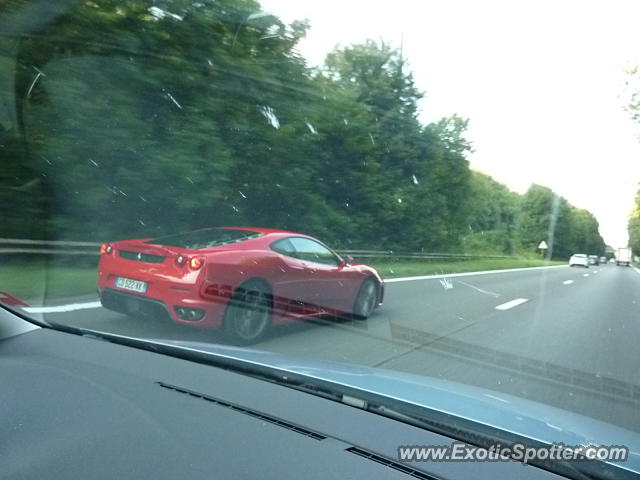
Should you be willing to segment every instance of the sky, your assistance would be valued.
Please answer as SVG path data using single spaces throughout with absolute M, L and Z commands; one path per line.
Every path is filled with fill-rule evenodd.
M 297 49 L 313 65 L 321 64 L 326 54 L 337 45 L 345 46 L 369 39 L 381 39 L 401 48 L 418 88 L 425 92 L 420 117 L 424 124 L 455 113 L 469 120 L 468 136 L 475 149 L 469 157 L 471 167 L 487 173 L 513 190 L 523 194 L 532 182 L 548 186 L 578 207 L 590 210 L 598 219 L 602 236 L 609 245 L 616 247 L 627 245 L 627 221 L 640 180 L 640 125 L 633 123 L 625 109 L 625 69 L 640 62 L 640 5 L 639 1 L 539 0 L 532 1 L 460 0 L 395 0 L 388 2 L 373 0 L 261 0 L 262 7 L 288 23 L 296 19 L 308 19 L 312 27 Z

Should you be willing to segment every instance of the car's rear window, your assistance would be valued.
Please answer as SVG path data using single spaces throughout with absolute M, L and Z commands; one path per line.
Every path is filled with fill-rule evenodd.
M 252 230 L 234 229 L 210 228 L 184 233 L 160 237 L 150 240 L 144 243 L 178 247 L 188 249 L 201 249 L 241 242 L 262 236 L 263 234 Z

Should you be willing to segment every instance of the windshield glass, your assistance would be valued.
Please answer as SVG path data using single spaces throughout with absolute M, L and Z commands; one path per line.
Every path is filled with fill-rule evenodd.
M 295 2 L 284 0 L 60 0 L 56 2 L 8 0 L 0 8 L 0 303 L 34 320 L 133 337 L 236 347 L 235 355 L 264 352 L 297 362 L 336 362 L 317 369 L 329 378 L 341 368 L 364 368 L 406 384 L 383 391 L 391 398 L 403 390 L 428 407 L 431 397 L 417 393 L 444 380 L 451 394 L 465 396 L 455 414 L 550 441 L 570 441 L 570 432 L 582 432 L 591 442 L 612 443 L 624 432 L 640 433 L 640 357 L 636 351 L 640 332 L 640 193 L 640 132 L 640 6 L 632 2 L 599 5 L 574 2 Z M 576 175 L 599 165 L 601 175 Z

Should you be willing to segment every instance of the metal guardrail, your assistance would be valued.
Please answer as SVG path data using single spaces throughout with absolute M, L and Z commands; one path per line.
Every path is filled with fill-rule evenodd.
M 98 255 L 100 243 L 69 241 L 54 241 L 25 239 L 7 238 L 0 238 L 0 254 L 30 254 L 53 255 Z
M 99 247 L 101 243 L 89 242 L 65 241 L 54 241 L 36 240 L 24 239 L 4 238 L 0 238 L 0 244 L 11 244 L 34 245 L 41 245 L 64 246 L 76 246 L 95 247 Z
M 91 242 L 36 240 L 28 239 L 0 238 L 0 254 L 18 254 L 69 255 L 99 255 L 100 243 Z M 411 252 L 387 250 L 335 250 L 339 255 L 350 255 L 356 258 L 415 259 L 422 259 L 426 260 L 433 259 L 465 259 L 484 258 L 499 259 L 518 258 L 514 256 L 469 254 L 463 253 Z
M 98 255 L 99 251 L 75 250 L 44 249 L 29 249 L 7 248 L 0 248 L 0 254 L 10 254 L 15 253 L 26 254 L 41 254 L 64 255 Z

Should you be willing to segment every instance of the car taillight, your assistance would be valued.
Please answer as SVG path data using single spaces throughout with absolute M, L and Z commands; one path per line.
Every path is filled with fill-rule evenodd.
M 111 253 L 112 249 L 112 245 L 105 243 L 103 243 L 100 247 L 100 253 L 104 255 L 109 254 Z
M 204 259 L 200 257 L 194 257 L 190 259 L 189 264 L 190 268 L 193 270 L 197 270 L 201 268 L 204 263 Z

